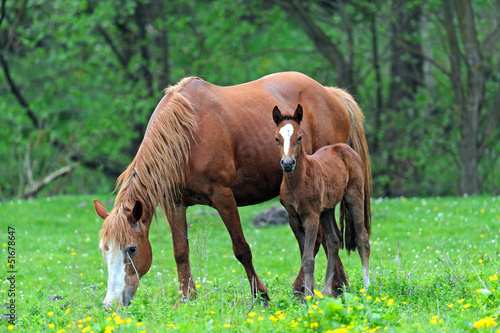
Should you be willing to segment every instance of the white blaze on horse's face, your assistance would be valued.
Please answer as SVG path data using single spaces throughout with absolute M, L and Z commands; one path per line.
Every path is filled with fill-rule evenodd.
M 114 300 L 118 300 L 121 304 L 122 297 L 125 287 L 125 265 L 123 253 L 121 250 L 113 251 L 114 247 L 114 243 L 112 242 L 103 248 L 102 241 L 99 247 L 100 247 L 102 251 L 107 265 L 108 273 L 108 287 L 106 296 L 103 304 L 106 310 L 108 310 Z
M 293 134 L 294 130 L 293 125 L 291 124 L 285 124 L 279 131 L 279 132 L 283 139 L 283 143 L 284 155 L 287 156 L 289 151 L 291 138 Z

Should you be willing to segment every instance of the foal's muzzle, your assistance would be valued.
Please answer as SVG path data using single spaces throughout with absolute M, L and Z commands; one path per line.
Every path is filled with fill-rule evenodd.
M 292 173 L 294 170 L 296 163 L 295 159 L 290 158 L 286 158 L 281 160 L 281 165 L 285 173 Z

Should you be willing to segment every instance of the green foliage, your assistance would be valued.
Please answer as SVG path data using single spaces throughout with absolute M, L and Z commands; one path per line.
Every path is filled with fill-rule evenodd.
M 150 272 L 143 277 L 131 306 L 106 312 L 101 307 L 106 292 L 107 272 L 98 247 L 98 234 L 102 221 L 94 214 L 90 196 L 59 196 L 38 199 L 0 202 L 0 213 L 3 217 L 0 250 L 7 257 L 7 226 L 16 227 L 16 311 L 18 318 L 14 331 L 25 332 L 39 331 L 56 332 L 63 329 L 67 332 L 102 332 L 114 326 L 114 332 L 216 331 L 271 332 L 431 332 L 485 332 L 500 321 L 499 266 L 500 197 L 376 199 L 372 202 L 374 216 L 371 240 L 370 274 L 372 283 L 368 290 L 363 289 L 360 259 L 356 252 L 349 256 L 343 250 L 340 254 L 350 280 L 349 290 L 340 298 L 334 299 L 318 293 L 303 302 L 293 296 L 291 285 L 300 265 L 300 256 L 296 241 L 288 225 L 273 226 L 256 229 L 249 222 L 250 218 L 277 201 L 240 209 L 244 231 L 253 253 L 254 265 L 270 292 L 271 302 L 267 308 L 252 299 L 244 270 L 232 253 L 230 238 L 220 219 L 211 208 L 196 206 L 188 210 L 191 262 L 199 299 L 187 302 L 174 311 L 173 306 L 179 300 L 176 268 L 172 251 L 171 234 L 162 216 L 152 227 L 150 235 L 154 256 Z M 322 287 L 326 265 L 322 250 L 318 255 L 315 272 L 318 288 Z M 0 300 L 3 304 L 9 302 L 6 285 L 0 286 Z M 1 322 L 0 331 L 8 330 L 9 323 Z
M 72 175 L 52 183 L 43 193 L 90 193 L 112 188 L 117 175 L 131 160 L 143 134 L 152 111 L 162 96 L 162 89 L 187 76 L 199 76 L 218 85 L 232 85 L 255 79 L 273 72 L 292 70 L 303 72 L 326 85 L 338 86 L 338 74 L 291 15 L 275 4 L 259 0 L 245 1 L 238 0 L 198 1 L 176 0 L 168 2 L 141 0 L 66 1 L 30 0 L 6 2 L 6 17 L 1 26 L 0 51 L 8 63 L 13 81 L 40 123 L 39 129 L 33 124 L 7 84 L 0 87 L 0 121 L 4 124 L 0 136 L 0 198 L 18 197 L 32 184 L 65 165 L 80 163 L 80 167 Z M 458 149 L 460 136 L 449 76 L 448 49 L 442 22 L 442 3 L 438 1 L 409 1 L 401 8 L 395 9 L 392 2 L 349 2 L 333 6 L 327 2 L 303 2 L 318 25 L 334 43 L 346 62 L 352 57 L 353 87 L 344 87 L 352 92 L 366 115 L 367 139 L 372 153 L 375 195 L 455 195 L 458 191 L 459 168 Z M 403 100 L 396 111 L 387 107 L 392 83 L 402 83 L 391 77 L 391 58 L 392 24 L 401 18 L 399 10 L 421 8 L 424 18 L 419 33 L 402 37 L 422 46 L 425 62 L 423 84 L 410 100 Z M 473 6 L 479 39 L 482 44 L 487 84 L 480 128 L 480 140 L 488 123 L 498 85 L 499 46 L 496 42 L 498 17 L 491 1 L 476 1 Z M 488 194 L 498 191 L 500 145 L 497 139 L 500 134 L 498 126 L 488 141 L 479 165 L 479 176 L 482 190 Z M 372 18 L 377 30 L 381 82 L 377 82 L 373 61 Z M 377 111 L 377 87 L 380 83 L 382 109 Z M 0 71 L 0 81 L 7 83 L 4 71 Z

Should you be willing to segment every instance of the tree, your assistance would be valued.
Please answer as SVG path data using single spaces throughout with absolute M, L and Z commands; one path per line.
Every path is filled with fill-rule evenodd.
M 471 2 L 459 0 L 443 1 L 444 21 L 448 44 L 448 52 L 450 67 L 449 77 L 452 87 L 454 96 L 456 115 L 458 119 L 460 132 L 460 140 L 457 145 L 460 157 L 460 193 L 479 194 L 478 167 L 489 139 L 494 135 L 494 130 L 500 118 L 500 84 L 499 86 L 489 118 L 487 129 L 481 139 L 480 126 L 480 120 L 483 110 L 486 82 L 485 67 L 477 32 Z M 456 18 L 458 24 L 454 23 Z

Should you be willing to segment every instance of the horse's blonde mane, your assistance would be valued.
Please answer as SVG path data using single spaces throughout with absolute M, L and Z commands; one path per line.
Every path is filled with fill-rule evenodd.
M 126 216 L 131 212 L 137 200 L 141 201 L 145 213 L 153 219 L 158 204 L 162 205 L 163 209 L 168 211 L 173 208 L 178 197 L 182 186 L 191 148 L 190 141 L 197 131 L 196 117 L 192 105 L 181 93 L 182 88 L 194 78 L 185 78 L 176 85 L 166 89 L 164 94 L 172 94 L 164 107 L 156 112 L 151 119 L 140 147 L 134 159 L 124 172 L 118 177 L 115 190 L 119 188 L 114 207 L 109 216 L 105 221 L 100 232 L 101 243 L 106 244 L 110 241 L 115 241 L 114 249 L 123 247 L 131 240 L 132 230 Z

